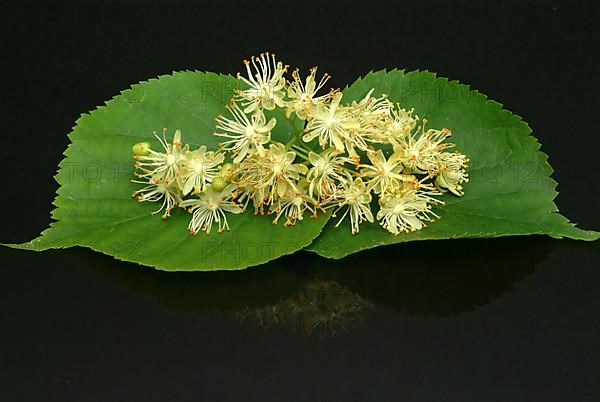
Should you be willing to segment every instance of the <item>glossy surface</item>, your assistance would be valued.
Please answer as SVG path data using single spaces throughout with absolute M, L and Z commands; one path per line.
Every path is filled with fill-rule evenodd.
M 442 400 L 452 394 L 452 400 L 477 400 L 491 392 L 485 400 L 571 400 L 589 400 L 598 392 L 593 362 L 600 358 L 598 347 L 598 252 L 574 242 L 536 239 L 520 240 L 497 239 L 448 241 L 415 244 L 369 251 L 330 265 L 319 257 L 291 258 L 241 272 L 184 274 L 148 271 L 81 249 L 48 253 L 44 259 L 14 251 L 3 252 L 4 267 L 22 264 L 20 269 L 2 270 L 2 310 L 1 355 L 3 366 L 11 368 L 3 377 L 3 397 L 7 400 L 41 400 L 48 394 L 51 400 L 120 400 L 124 394 L 131 400 L 237 400 L 243 391 L 244 400 L 394 400 L 400 391 L 409 399 Z

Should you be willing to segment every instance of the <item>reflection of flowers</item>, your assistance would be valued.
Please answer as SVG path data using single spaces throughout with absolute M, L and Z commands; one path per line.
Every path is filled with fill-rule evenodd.
M 292 297 L 272 305 L 257 309 L 244 308 L 235 315 L 242 321 L 248 321 L 256 323 L 259 327 L 266 328 L 277 326 L 293 331 L 302 332 L 306 337 L 316 333 L 335 335 L 338 331 L 347 331 L 353 323 L 361 321 L 364 317 L 364 310 L 372 305 L 369 301 L 354 293 L 336 282 L 316 280 L 308 283 L 305 287 Z

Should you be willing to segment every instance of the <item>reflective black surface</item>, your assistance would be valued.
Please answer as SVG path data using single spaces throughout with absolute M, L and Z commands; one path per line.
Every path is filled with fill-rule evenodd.
M 413 243 L 375 249 L 334 262 L 304 251 L 243 272 L 165 273 L 126 263 L 80 248 L 35 253 L 0 248 L 0 401 L 600 401 L 600 296 L 600 244 L 534 237 Z M 0 160 L 3 182 L 0 204 L 0 242 L 25 242 L 47 226 L 56 186 L 52 178 L 68 141 L 66 136 L 79 114 L 102 103 L 132 83 L 174 70 L 197 69 L 234 73 L 240 69 L 240 60 L 262 50 L 273 50 L 291 64 L 305 69 L 315 64 L 333 75 L 332 86 L 342 86 L 373 68 L 396 67 L 427 69 L 470 84 L 528 120 L 551 160 L 559 186 L 558 205 L 566 215 L 586 228 L 600 228 L 596 161 L 600 142 L 595 125 L 597 110 L 598 7 L 592 2 L 477 2 L 315 3 L 144 3 L 83 1 L 64 3 L 1 3 L 0 13 L 3 57 L 0 94 L 3 132 Z
M 370 251 L 333 262 L 305 253 L 241 272 L 191 274 L 155 272 L 82 249 L 48 252 L 42 256 L 3 249 L 1 359 L 6 370 L 1 380 L 4 400 L 240 400 L 290 400 L 395 400 L 401 393 L 405 399 L 447 400 L 592 400 L 597 393 L 597 362 L 600 357 L 597 289 L 599 250 L 579 243 L 538 238 L 520 239 L 466 240 L 415 244 Z

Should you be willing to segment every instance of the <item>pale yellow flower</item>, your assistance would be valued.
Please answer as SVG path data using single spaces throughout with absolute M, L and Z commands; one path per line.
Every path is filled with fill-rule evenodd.
M 154 134 L 164 149 L 164 152 L 157 152 L 148 147 L 143 154 L 133 156 L 136 161 L 135 167 L 141 172 L 136 174 L 137 177 L 149 179 L 160 180 L 168 184 L 175 180 L 178 176 L 186 160 L 185 155 L 189 147 L 182 146 L 180 129 L 175 131 L 174 138 L 172 143 L 168 143 L 166 139 L 166 129 L 164 129 L 162 138 L 155 133 Z
M 384 198 L 380 210 L 377 215 L 377 218 L 383 227 L 391 233 L 396 235 L 402 232 L 409 232 L 419 230 L 426 226 L 426 222 L 430 222 L 440 217 L 433 212 L 432 213 L 430 204 L 437 201 L 428 195 L 428 192 L 422 192 L 418 190 L 408 190 L 408 191 Z
M 229 229 L 226 213 L 238 214 L 242 212 L 242 208 L 237 204 L 231 200 L 233 191 L 235 190 L 235 185 L 231 184 L 221 191 L 215 191 L 210 186 L 204 191 L 196 195 L 197 198 L 188 199 L 180 203 L 181 207 L 187 208 L 188 212 L 192 213 L 192 218 L 188 226 L 189 233 L 195 236 L 198 232 L 202 231 L 209 235 L 213 224 L 218 224 L 218 232 L 222 232 Z
M 292 151 L 288 151 L 283 144 L 271 144 L 266 154 L 267 166 L 267 173 L 264 179 L 264 183 L 271 187 L 269 202 L 273 202 L 276 198 L 275 195 L 282 197 L 287 191 L 292 190 L 296 191 L 294 183 L 298 181 L 302 175 L 306 175 L 308 169 L 306 165 L 295 163 L 296 153 Z
M 261 207 L 264 202 L 272 203 L 280 197 L 284 196 L 290 190 L 296 191 L 294 184 L 304 175 L 309 171 L 306 165 L 295 163 L 296 153 L 292 151 L 288 151 L 283 144 L 276 143 L 272 143 L 262 156 L 256 154 L 243 161 L 240 165 L 238 183 L 240 187 L 256 191 L 263 188 L 261 195 L 267 198 L 260 201 L 255 199 L 255 205 Z
M 278 220 L 284 215 L 286 219 L 285 226 L 293 225 L 299 220 L 303 220 L 303 215 L 306 210 L 310 211 L 313 217 L 316 217 L 315 199 L 308 195 L 307 190 L 308 184 L 306 180 L 302 180 L 295 185 L 293 190 L 290 188 L 286 194 L 279 198 L 270 207 L 270 211 L 276 214 L 276 216 L 272 223 L 277 224 Z
M 329 98 L 330 94 L 320 96 L 316 96 L 317 92 L 323 87 L 330 78 L 329 74 L 324 74 L 318 83 L 316 79 L 317 66 L 310 69 L 310 74 L 306 77 L 305 84 L 300 78 L 298 70 L 292 71 L 292 80 L 289 84 L 287 92 L 289 100 L 286 106 L 286 116 L 288 117 L 293 113 L 302 120 L 306 120 L 311 117 L 310 112 L 317 105 L 321 104 Z
M 332 99 L 330 103 L 317 105 L 311 112 L 311 118 L 305 129 L 305 133 L 302 138 L 304 142 L 309 142 L 318 137 L 318 141 L 322 148 L 335 147 L 338 152 L 343 152 L 349 147 L 353 147 L 353 133 L 361 128 L 357 119 L 353 116 L 351 108 L 339 105 L 343 94 L 339 92 L 332 95 Z
M 167 219 L 170 215 L 171 210 L 177 206 L 181 201 L 181 192 L 176 182 L 176 181 L 169 182 L 163 178 L 154 178 L 146 181 L 132 180 L 130 181 L 132 182 L 146 185 L 141 189 L 133 192 L 131 197 L 136 197 L 138 202 L 162 202 L 160 207 L 156 211 L 152 212 L 152 215 L 156 214 L 164 210 L 162 217 L 162 219 Z
M 403 166 L 400 159 L 397 154 L 394 154 L 387 160 L 382 150 L 368 152 L 367 155 L 371 164 L 363 164 L 359 165 L 361 177 L 367 178 L 367 185 L 369 190 L 373 190 L 377 194 L 388 192 L 393 192 L 399 185 L 402 181 L 406 179 L 407 175 L 402 174 Z
M 272 110 L 276 107 L 285 107 L 285 90 L 286 80 L 284 75 L 287 70 L 288 66 L 276 61 L 274 54 L 267 53 L 261 53 L 259 57 L 251 57 L 250 61 L 244 60 L 247 72 L 247 78 L 242 76 L 238 73 L 238 78 L 248 85 L 248 89 L 236 91 L 236 98 L 240 101 L 244 108 L 244 113 L 252 113 L 262 109 Z
M 245 212 L 250 202 L 252 202 L 254 209 L 254 213 L 262 215 L 264 214 L 264 207 L 268 200 L 268 191 L 270 190 L 263 186 L 259 187 L 254 187 L 249 185 L 245 187 L 238 185 L 236 201 L 239 202 L 243 210 Z
M 272 118 L 267 122 L 264 113 L 258 110 L 250 116 L 246 115 L 236 104 L 226 106 L 233 116 L 233 120 L 222 116 L 216 118 L 217 125 L 216 129 L 223 132 L 215 132 L 215 135 L 230 139 L 220 144 L 224 150 L 233 152 L 235 154 L 234 163 L 238 163 L 245 158 L 248 153 L 255 150 L 260 154 L 264 154 L 264 149 L 263 145 L 269 143 L 271 136 L 271 131 L 276 124 L 276 119 Z
M 211 183 L 214 178 L 220 174 L 220 165 L 224 160 L 224 155 L 221 153 L 216 153 L 212 151 L 207 151 L 207 146 L 201 146 L 198 150 L 191 151 L 186 154 L 186 162 L 180 178 L 183 195 L 187 195 L 193 190 L 197 192 L 203 191 L 207 185 Z
M 393 103 L 388 100 L 387 95 L 383 95 L 377 98 L 372 96 L 374 89 L 371 89 L 364 98 L 357 102 L 351 103 L 352 114 L 356 115 L 361 127 L 355 134 L 354 142 L 357 147 L 363 151 L 367 149 L 367 141 L 380 143 L 385 142 L 383 136 L 384 135 L 390 120 L 391 111 L 393 107 Z
M 364 182 L 359 177 L 353 181 L 349 180 L 341 183 L 341 191 L 338 192 L 338 208 L 334 211 L 333 216 L 335 217 L 338 211 L 346 206 L 346 210 L 335 226 L 338 227 L 348 214 L 350 217 L 352 234 L 357 234 L 359 231 L 359 225 L 365 221 L 373 222 L 374 220 L 370 207 L 370 203 L 372 198 Z
M 413 173 L 426 174 L 433 175 L 438 166 L 438 158 L 441 152 L 454 145 L 443 142 L 451 135 L 450 130 L 446 129 L 438 130 L 430 129 L 426 131 L 422 128 L 416 133 L 412 134 L 402 141 L 399 141 L 394 147 L 395 153 L 404 166 Z M 424 119 L 424 123 L 428 122 Z
M 396 143 L 403 140 L 407 139 L 416 126 L 419 118 L 417 115 L 413 116 L 414 112 L 414 109 L 406 110 L 397 105 L 397 107 L 391 110 L 390 121 L 389 121 L 384 135 L 388 142 Z
M 468 159 L 465 155 L 458 152 L 451 153 L 445 152 L 440 154 L 437 175 L 435 181 L 437 188 L 443 191 L 449 190 L 449 191 L 458 196 L 462 196 L 464 194 L 462 184 L 464 182 L 468 182 L 468 174 L 466 170 Z
M 312 198 L 313 194 L 322 200 L 326 200 L 336 193 L 338 183 L 346 180 L 346 170 L 344 165 L 348 160 L 340 156 L 336 149 L 330 148 L 319 154 L 311 151 L 308 155 L 309 160 L 312 166 L 307 173 L 307 179 L 309 182 L 309 194 Z

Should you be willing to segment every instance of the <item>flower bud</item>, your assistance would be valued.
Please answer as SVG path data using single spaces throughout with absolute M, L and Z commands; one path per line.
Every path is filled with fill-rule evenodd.
M 150 143 L 146 142 L 142 142 L 135 144 L 132 148 L 133 154 L 136 156 L 148 156 L 150 149 L 151 151 L 151 147 Z
M 226 180 L 224 178 L 220 177 L 214 177 L 211 183 L 211 186 L 213 190 L 219 192 L 223 190 L 228 184 Z
M 220 174 L 222 178 L 228 181 L 232 178 L 234 171 L 234 165 L 231 163 L 226 163 L 222 165 Z

